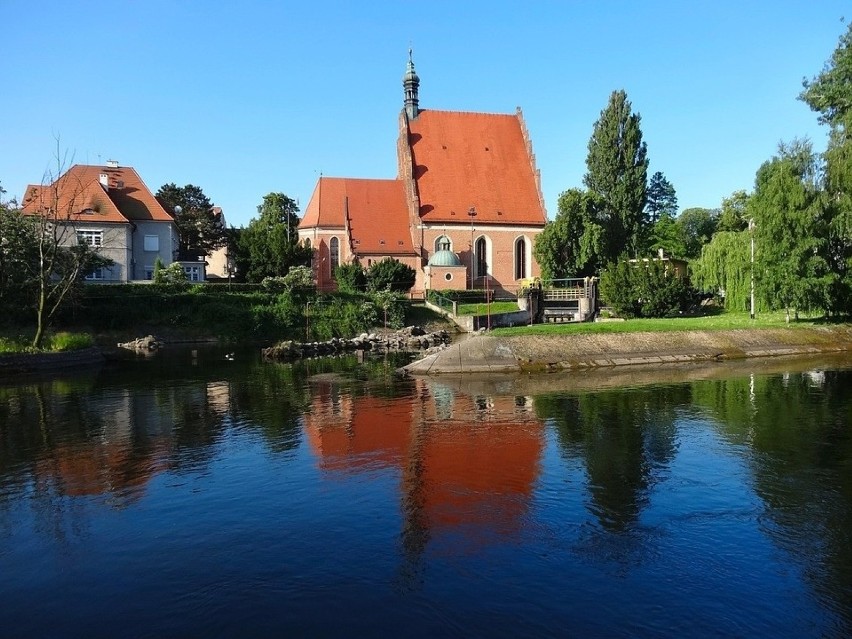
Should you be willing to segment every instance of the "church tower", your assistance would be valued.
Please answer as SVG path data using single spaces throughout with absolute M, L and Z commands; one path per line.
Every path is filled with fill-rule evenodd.
M 412 56 L 412 50 L 409 48 L 409 59 L 407 65 L 406 72 L 403 78 L 404 96 L 404 107 L 409 120 L 416 119 L 419 113 L 419 101 L 418 92 L 420 80 L 415 71 Z

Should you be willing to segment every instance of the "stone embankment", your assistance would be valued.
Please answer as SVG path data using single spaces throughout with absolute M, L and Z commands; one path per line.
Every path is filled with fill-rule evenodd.
M 364 333 L 357 337 L 350 339 L 333 338 L 323 342 L 298 342 L 290 340 L 280 342 L 268 348 L 262 349 L 263 359 L 288 361 L 308 357 L 329 356 L 358 351 L 379 350 L 401 350 L 424 351 L 428 354 L 436 352 L 446 347 L 451 336 L 444 330 L 428 333 L 421 327 L 411 326 L 396 332 L 384 334 Z
M 852 352 L 852 327 L 845 325 L 821 328 L 744 329 L 717 331 L 684 331 L 569 335 L 518 335 L 503 337 L 479 334 L 462 341 L 441 352 L 427 356 L 401 369 L 405 374 L 456 374 L 578 370 L 627 365 L 651 365 L 708 361 L 722 361 L 756 357 L 843 352 Z

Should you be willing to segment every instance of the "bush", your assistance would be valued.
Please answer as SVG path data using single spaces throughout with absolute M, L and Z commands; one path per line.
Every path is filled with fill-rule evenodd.
M 342 264 L 335 269 L 334 273 L 334 277 L 337 282 L 338 290 L 342 292 L 352 293 L 356 293 L 365 291 L 367 287 L 367 276 L 363 267 L 357 263 L 349 263 L 347 264 Z
M 410 267 L 393 258 L 387 258 L 371 265 L 366 274 L 369 291 L 377 291 L 390 290 L 397 292 L 408 292 L 414 285 L 416 278 L 416 272 Z
M 656 318 L 675 315 L 688 309 L 696 295 L 687 278 L 680 277 L 667 271 L 664 263 L 653 261 L 637 264 L 623 261 L 606 268 L 601 274 L 600 289 L 602 298 L 619 316 L 627 318 Z

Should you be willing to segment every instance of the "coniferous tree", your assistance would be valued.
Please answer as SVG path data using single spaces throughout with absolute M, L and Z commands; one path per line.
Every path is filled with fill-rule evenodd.
M 612 92 L 607 106 L 601 113 L 599 120 L 595 123 L 593 133 L 588 145 L 587 172 L 584 177 L 584 184 L 601 199 L 603 206 L 601 218 L 606 248 L 604 254 L 606 262 L 614 261 L 623 253 L 637 254 L 640 248 L 646 198 L 648 161 L 646 144 L 642 140 L 639 115 L 631 112 L 632 107 L 624 90 Z
M 651 224 L 656 223 L 663 214 L 669 215 L 672 219 L 677 216 L 678 202 L 675 189 L 662 172 L 657 171 L 653 174 L 647 187 L 646 204 L 646 211 L 647 221 Z

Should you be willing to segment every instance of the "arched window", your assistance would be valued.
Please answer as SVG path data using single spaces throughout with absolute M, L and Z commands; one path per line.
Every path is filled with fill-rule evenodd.
M 452 246 L 450 239 L 446 235 L 442 235 L 436 239 L 435 244 L 435 250 L 438 251 L 445 250 L 450 251 Z
M 333 278 L 335 269 L 339 266 L 340 255 L 339 254 L 339 241 L 337 237 L 332 237 L 329 242 L 330 262 L 330 274 Z
M 474 273 L 474 277 L 482 277 L 488 274 L 487 251 L 487 244 L 484 237 L 481 237 L 476 240 L 475 247 L 475 255 L 476 267 Z
M 308 249 L 311 249 L 312 247 L 310 238 L 306 238 L 304 242 L 304 246 Z
M 526 249 L 527 245 L 525 239 L 522 237 L 516 241 L 515 245 L 514 276 L 516 280 L 521 279 L 525 279 L 527 276 L 527 260 Z

